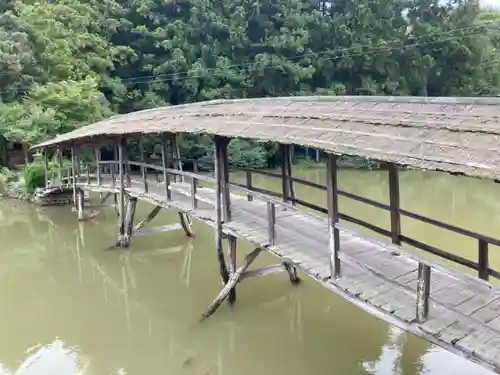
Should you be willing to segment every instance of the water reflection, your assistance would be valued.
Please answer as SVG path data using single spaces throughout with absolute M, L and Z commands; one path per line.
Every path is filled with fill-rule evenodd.
M 112 210 L 104 210 L 92 221 L 79 223 L 67 207 L 37 210 L 30 206 L 0 201 L 0 374 L 52 375 L 95 374 L 181 374 L 194 375 L 275 373 L 280 374 L 332 373 L 346 375 L 444 375 L 467 374 L 484 375 L 492 373 L 377 320 L 308 279 L 297 288 L 291 287 L 286 276 L 280 273 L 238 285 L 238 300 L 234 310 L 224 307 L 205 324 L 198 324 L 200 314 L 219 291 L 220 285 L 211 229 L 196 223 L 196 239 L 187 239 L 181 231 L 135 238 L 129 251 L 105 250 L 115 241 L 116 215 Z M 367 195 L 382 194 L 386 186 L 377 187 L 383 174 L 354 175 L 353 180 L 343 182 L 369 191 Z M 461 213 L 466 204 L 478 205 L 476 200 L 463 201 L 462 186 L 450 182 L 449 191 L 454 191 Z M 162 211 L 153 225 L 169 224 L 177 219 L 175 214 Z M 433 204 L 435 212 L 451 214 L 449 208 L 438 206 L 444 199 L 440 196 Z M 146 216 L 151 207 L 141 203 L 138 207 L 137 219 Z M 275 263 L 274 259 L 268 256 L 258 260 L 257 266 Z M 242 243 L 238 247 L 240 260 L 251 248 Z M 424 184 L 431 185 L 437 182 L 426 176 Z M 361 215 L 368 213 L 354 205 Z M 415 182 L 418 187 L 422 182 L 418 177 Z M 437 193 L 432 190 L 429 200 Z

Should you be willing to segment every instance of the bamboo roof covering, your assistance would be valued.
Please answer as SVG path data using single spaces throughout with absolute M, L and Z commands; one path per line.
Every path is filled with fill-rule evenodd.
M 500 98 L 450 98 L 350 96 L 332 96 L 298 97 L 220 100 L 164 107 L 115 116 L 62 135 L 32 147 L 37 149 L 59 145 L 64 146 L 117 136 L 162 133 L 166 132 L 217 135 L 293 144 L 324 150 L 335 154 L 357 156 L 422 169 L 438 170 L 500 180 Z

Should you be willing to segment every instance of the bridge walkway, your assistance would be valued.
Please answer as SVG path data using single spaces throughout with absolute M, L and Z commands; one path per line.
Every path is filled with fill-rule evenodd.
M 438 345 L 497 371 L 500 367 L 500 293 L 488 283 L 459 272 L 448 269 L 406 252 L 400 247 L 376 239 L 343 224 L 339 224 L 341 273 L 337 279 L 331 279 L 328 222 L 328 217 L 310 213 L 261 194 L 242 189 L 236 193 L 231 192 L 232 217 L 230 221 L 223 224 L 223 233 L 246 240 L 256 247 L 265 249 L 285 261 L 290 261 L 313 279 L 372 314 L 390 323 L 412 332 Z M 170 182 L 171 200 L 166 199 L 165 184 L 148 178 L 148 192 L 144 192 L 144 180 L 132 178 L 126 190 L 128 195 L 174 211 L 187 214 L 212 226 L 216 226 L 215 199 L 215 190 L 208 187 L 198 187 L 196 193 L 197 208 L 193 208 L 192 186 L 188 183 Z M 422 279 L 423 264 L 431 264 L 427 320 L 419 321 L 417 314 L 419 279 Z M 117 193 L 118 189 L 109 176 L 101 176 L 99 186 L 94 179 L 76 185 L 83 190 Z M 274 228 L 270 232 L 269 221 L 270 203 L 274 208 Z M 240 187 L 230 186 L 235 192 Z

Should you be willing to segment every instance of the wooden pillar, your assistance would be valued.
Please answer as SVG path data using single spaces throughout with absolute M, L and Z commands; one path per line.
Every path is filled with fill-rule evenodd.
M 297 284 L 301 282 L 301 281 L 298 275 L 298 271 L 296 266 L 290 262 L 285 261 L 284 263 L 283 261 L 283 265 L 289 276 L 290 282 L 293 284 Z
M 400 209 L 399 179 L 397 166 L 389 162 L 387 165 L 389 176 L 389 182 L 390 204 L 391 226 L 391 235 L 392 243 L 399 245 L 401 244 L 401 222 L 399 209 Z
M 279 144 L 280 153 L 281 157 L 281 172 L 282 194 L 283 199 L 284 203 L 289 201 L 289 194 L 288 171 L 288 166 L 287 168 L 288 158 L 287 145 L 281 144 Z
M 478 239 L 478 276 L 482 279 L 488 281 L 489 279 L 489 257 L 488 242 L 482 239 Z
M 223 177 L 224 172 L 221 169 L 221 165 L 220 161 L 223 157 L 221 150 L 223 144 L 219 137 L 215 137 L 214 142 L 215 151 L 214 154 L 215 180 L 216 184 L 215 203 L 216 218 L 215 229 L 215 243 L 222 282 L 225 286 L 229 279 L 229 274 L 226 266 L 222 243 L 223 236 L 222 229 L 223 216 L 222 203 Z
M 48 151 L 45 147 L 45 149 L 43 149 L 44 163 L 45 185 L 46 189 L 49 185 L 49 174 Z
M 320 161 L 320 153 L 319 149 L 316 149 L 315 152 L 315 159 L 316 163 L 319 163 Z
M 295 197 L 296 199 L 295 193 L 294 182 L 292 176 L 293 145 L 288 144 L 284 146 L 285 150 L 284 155 L 284 161 L 286 168 L 286 174 L 288 183 L 287 192 L 287 201 L 291 201 L 292 204 L 295 205 Z
M 246 173 L 246 187 L 250 192 L 253 188 L 252 179 L 252 172 L 249 170 L 247 170 Z M 247 200 L 249 201 L 253 201 L 253 195 L 249 193 L 247 193 Z
M 328 154 L 327 165 L 327 190 L 329 233 L 330 266 L 331 275 L 331 279 L 337 279 L 340 275 L 340 266 L 341 266 L 339 257 L 340 245 L 340 235 L 339 230 L 336 226 L 339 221 L 338 198 L 337 167 L 337 156 L 332 154 Z
M 133 225 L 137 202 L 137 198 L 129 196 L 127 206 L 127 210 L 125 218 L 125 233 L 123 237 L 122 242 L 120 247 L 129 247 L 131 239 L 133 232 Z
M 170 177 L 168 172 L 169 164 L 169 141 L 170 135 L 165 133 L 163 135 L 162 155 L 163 177 L 163 182 L 165 190 L 167 200 L 170 201 L 171 199 L 171 192 L 169 188 L 170 184 Z
M 276 242 L 276 230 L 275 226 L 276 220 L 276 208 L 274 203 L 272 202 L 267 202 L 267 214 L 268 236 L 268 240 L 269 246 L 275 246 Z
M 416 305 L 416 318 L 418 322 L 423 322 L 427 320 L 429 312 L 429 299 L 430 293 L 431 271 L 431 267 L 428 265 L 423 263 L 419 263 L 418 268 L 417 298 Z
M 119 177 L 119 190 L 118 197 L 119 227 L 118 244 L 122 245 L 125 234 L 125 172 L 124 157 L 125 139 L 120 138 L 118 142 L 118 155 Z
M 85 219 L 84 214 L 84 192 L 80 187 L 77 192 L 77 203 L 76 201 L 78 218 L 79 221 L 83 221 Z
M 70 148 L 72 149 L 71 150 L 72 167 L 71 169 L 72 173 L 71 180 L 73 192 L 73 203 L 76 208 L 77 202 L 76 181 L 77 169 L 76 162 L 77 164 L 76 155 L 76 151 L 74 146 Z
M 228 146 L 230 140 L 227 138 L 217 137 L 216 142 L 219 148 L 219 158 L 221 181 L 223 215 L 223 222 L 225 223 L 230 222 L 232 218 L 229 179 L 229 169 Z M 229 278 L 236 270 L 236 257 L 237 241 L 236 237 L 230 236 L 227 237 L 228 243 L 228 268 Z M 229 300 L 230 304 L 234 304 L 236 300 L 236 286 L 230 289 Z
M 100 186 L 101 184 L 101 174 L 100 167 L 101 151 L 99 146 L 96 146 L 94 149 L 94 157 L 96 165 L 96 182 L 97 186 Z
M 58 168 L 58 177 L 61 184 L 62 186 L 63 182 L 63 158 L 62 149 L 58 147 L 57 150 Z
M 139 141 L 140 159 L 141 165 L 140 170 L 141 168 L 141 173 L 144 190 L 145 193 L 148 193 L 149 190 L 147 178 L 147 169 L 145 165 L 146 161 L 145 159 L 144 148 L 144 138 L 140 135 Z

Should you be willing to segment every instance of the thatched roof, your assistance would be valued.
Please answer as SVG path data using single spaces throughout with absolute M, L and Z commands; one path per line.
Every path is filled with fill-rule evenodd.
M 76 130 L 35 146 L 41 148 L 93 140 L 104 137 L 168 132 L 219 135 L 281 142 L 316 148 L 338 154 L 354 155 L 419 168 L 461 173 L 472 176 L 500 179 L 500 98 L 450 98 L 346 96 L 342 97 L 295 97 L 225 100 L 219 100 L 176 106 L 164 107 L 116 116 Z

